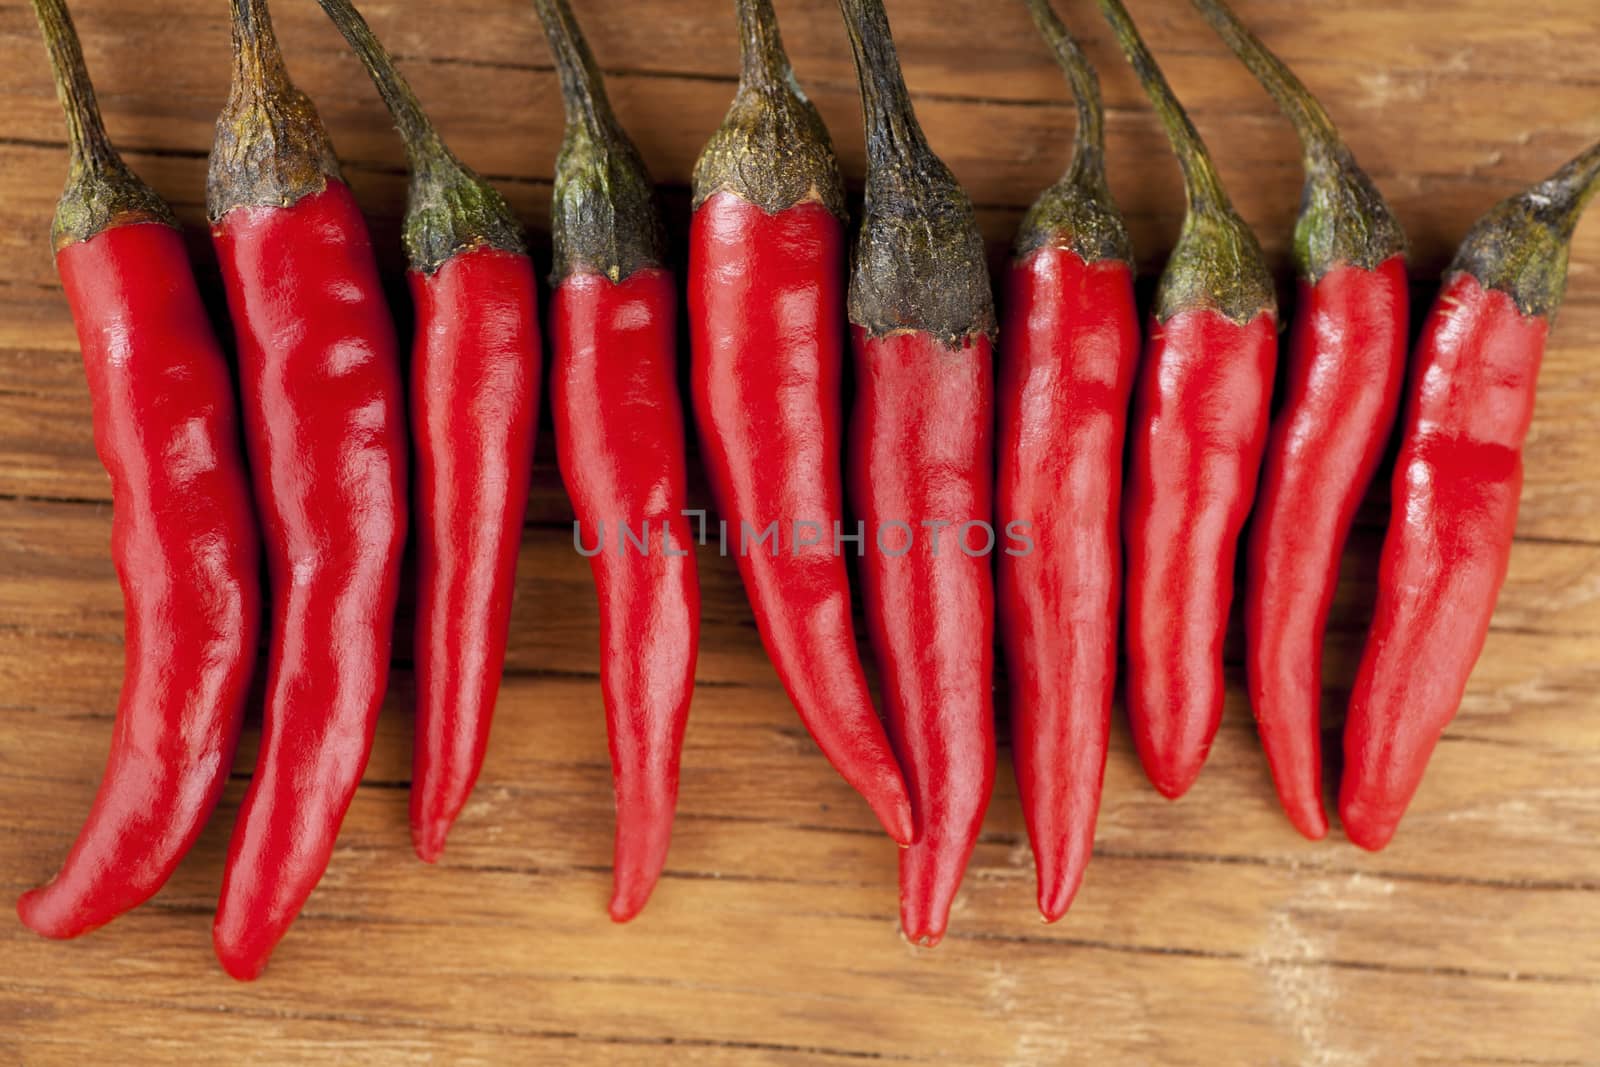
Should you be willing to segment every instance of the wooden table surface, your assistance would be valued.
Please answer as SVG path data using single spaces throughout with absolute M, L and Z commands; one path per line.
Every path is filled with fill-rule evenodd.
M 1470 690 L 1399 836 L 1383 854 L 1299 839 L 1279 813 L 1240 687 L 1238 634 L 1231 639 L 1228 712 L 1209 764 L 1192 794 L 1173 805 L 1146 785 L 1118 711 L 1094 862 L 1071 915 L 1053 927 L 1036 919 L 1032 867 L 1005 745 L 995 797 L 944 946 L 921 951 L 896 936 L 895 851 L 803 732 L 763 654 L 731 560 L 703 557 L 704 634 L 675 841 L 666 875 L 643 918 L 622 928 L 606 919 L 612 804 L 596 663 L 597 611 L 544 432 L 526 532 L 507 675 L 483 778 L 437 868 L 416 861 L 407 834 L 412 677 L 402 652 L 371 761 L 326 876 L 260 982 L 242 986 L 219 971 L 208 938 L 224 846 L 257 749 L 253 715 L 222 805 L 194 852 L 153 902 L 79 942 L 55 944 L 0 920 L 0 1062 L 29 1064 L 169 1062 L 193 1053 L 221 1063 L 801 1064 L 872 1060 L 966 1064 L 1567 1064 L 1600 1062 L 1600 368 L 1600 218 L 1577 233 L 1569 295 L 1546 359 L 1510 576 Z M 0 1 L 0 832 L 0 893 L 8 901 L 55 870 L 88 807 L 107 747 L 121 670 L 121 607 L 109 552 L 108 482 L 93 453 L 83 369 L 46 234 L 65 168 L 62 124 L 29 6 Z M 1238 9 L 1320 94 L 1409 230 L 1421 302 L 1474 217 L 1600 136 L 1600 14 L 1592 0 L 1239 0 Z M 1073 121 L 1063 85 L 1020 4 L 1003 0 L 891 0 L 907 74 L 931 140 L 975 198 L 998 263 L 1024 207 L 1062 168 Z M 502 187 L 542 245 L 562 113 L 545 45 L 527 0 L 373 0 L 364 6 L 457 152 Z M 184 219 L 209 296 L 218 291 L 202 218 L 204 162 L 228 73 L 226 10 L 220 0 L 74 0 L 111 134 Z M 576 0 L 621 116 L 656 174 L 680 249 L 691 163 L 733 93 L 736 38 L 727 0 Z M 1182 0 L 1134 0 L 1133 7 L 1282 278 L 1300 178 L 1292 137 L 1270 103 Z M 278 25 L 294 76 L 322 109 L 404 309 L 396 222 L 404 197 L 403 156 L 366 78 L 311 0 L 278 0 Z M 1108 102 L 1111 176 L 1148 276 L 1172 247 L 1183 204 L 1164 138 L 1088 0 L 1061 4 L 1101 68 Z M 863 170 L 859 119 L 847 44 L 830 0 L 779 0 L 795 67 L 827 118 L 852 180 Z M 1336 735 L 1373 587 L 1385 508 L 1380 490 L 1362 513 L 1327 642 L 1327 739 Z

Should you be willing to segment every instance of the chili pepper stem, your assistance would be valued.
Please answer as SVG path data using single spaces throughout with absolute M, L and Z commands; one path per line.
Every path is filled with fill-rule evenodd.
M 1304 201 L 1296 226 L 1294 248 L 1299 274 L 1313 284 L 1340 263 L 1371 271 L 1389 258 L 1406 253 L 1406 237 L 1395 216 L 1367 174 L 1360 168 L 1325 109 L 1292 71 L 1234 13 L 1222 0 L 1192 0 L 1196 8 L 1275 100 L 1296 131 L 1302 147 L 1306 177 Z
M 773 214 L 806 201 L 818 201 L 842 221 L 846 216 L 843 186 L 831 140 L 818 112 L 797 84 L 783 47 L 771 0 L 736 0 L 741 39 L 741 70 L 739 88 L 723 122 L 699 157 L 694 169 L 694 208 L 718 191 L 729 191 Z
M 64 0 L 33 0 L 33 7 L 48 49 L 57 94 L 66 117 L 68 130 L 69 174 L 52 223 L 52 244 L 58 250 L 70 244 L 90 239 L 111 226 L 139 222 L 156 222 L 177 225 L 169 207 L 127 167 L 107 136 L 73 22 Z
M 901 330 L 925 330 L 950 347 L 960 347 L 976 336 L 993 336 L 995 319 L 982 239 L 974 224 L 972 203 L 945 164 L 932 152 L 912 108 L 881 0 L 840 0 L 858 71 L 866 133 L 868 162 L 863 218 L 857 238 L 848 297 L 850 321 L 877 338 Z
M 634 145 L 614 118 L 595 59 L 566 0 L 533 0 L 548 38 L 560 81 L 566 120 L 565 134 L 556 165 L 551 225 L 554 249 L 552 285 L 576 272 L 602 273 L 616 283 L 639 270 L 662 264 L 664 239 L 648 172 Z
M 274 33 L 266 0 L 230 0 L 234 64 L 228 100 L 218 120 L 207 182 L 208 216 L 215 222 L 233 208 L 243 206 L 288 206 L 325 188 L 329 179 L 340 179 L 339 164 L 312 102 L 291 83 Z
M 1088 59 L 1049 4 L 1049 0 L 1024 0 L 1039 30 L 1051 48 L 1073 90 L 1077 119 L 1072 155 L 1065 175 L 1034 202 L 1022 223 L 1013 250 L 1017 259 L 1040 247 L 1060 243 L 1087 261 L 1116 260 L 1131 264 L 1133 259 L 1131 241 L 1110 190 L 1106 173 L 1104 143 L 1104 114 L 1098 78 Z
M 1170 87 L 1121 0 L 1098 0 L 1099 6 L 1161 120 L 1177 156 L 1184 182 L 1188 208 L 1181 235 L 1162 277 L 1156 305 L 1156 319 L 1164 323 L 1183 311 L 1204 307 L 1214 309 L 1235 323 L 1246 324 L 1261 312 L 1276 313 L 1275 291 L 1256 237 L 1233 208 L 1200 135 Z
M 1105 142 L 1103 106 L 1098 78 L 1086 55 L 1052 8 L 1048 0 L 1024 0 L 1039 31 L 1050 46 L 1073 91 L 1077 121 L 1072 160 L 1068 169 L 1069 173 L 1103 178 Z
M 1289 67 L 1265 47 L 1222 0 L 1192 0 L 1195 6 L 1229 47 L 1235 51 L 1251 72 L 1263 85 L 1295 128 L 1307 155 L 1331 157 L 1343 149 L 1343 142 L 1329 115 Z
M 405 145 L 411 172 L 404 232 L 404 240 L 412 268 L 430 275 L 454 255 L 484 245 L 516 254 L 526 254 L 520 226 L 501 195 L 456 158 L 436 132 L 412 90 L 375 34 L 350 0 L 319 0 L 320 4 L 362 62 L 388 108 Z
M 1448 273 L 1469 272 L 1486 287 L 1503 290 L 1511 295 L 1524 315 L 1554 317 L 1564 296 L 1571 238 L 1584 209 L 1600 192 L 1600 142 L 1595 143 L 1543 181 L 1495 206 L 1468 233 Z

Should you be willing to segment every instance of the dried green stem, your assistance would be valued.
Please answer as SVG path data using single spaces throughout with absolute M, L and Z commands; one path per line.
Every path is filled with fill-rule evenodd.
M 1098 0 L 1099 5 L 1165 129 L 1177 157 L 1183 177 L 1190 212 L 1231 211 L 1231 205 L 1203 140 L 1176 96 L 1141 36 L 1121 0 Z
M 1103 174 L 1105 145 L 1104 113 L 1098 77 L 1090 61 L 1047 0 L 1025 0 L 1037 28 L 1050 47 L 1074 94 L 1077 122 L 1072 160 L 1069 166 L 1071 172 L 1091 171 Z
M 455 255 L 480 247 L 490 247 L 517 254 L 526 254 L 520 227 L 501 195 L 458 160 L 441 139 L 423 111 L 416 96 L 373 31 L 350 0 L 318 0 L 365 67 L 392 116 L 406 148 L 411 174 L 403 237 L 412 269 L 431 274 Z
M 601 273 L 618 282 L 637 270 L 662 264 L 664 239 L 648 173 L 636 149 L 615 118 L 608 101 L 599 69 L 566 0 L 533 0 L 548 37 L 560 81 L 566 117 L 566 129 L 556 168 L 552 213 L 554 255 L 553 284 L 574 273 Z
M 64 111 L 68 129 L 69 175 L 52 224 L 52 238 L 55 249 L 92 238 L 111 226 L 143 222 L 175 223 L 169 207 L 123 163 L 105 130 L 77 36 L 64 0 L 33 0 L 33 6 L 48 50 L 58 97 Z
M 1024 219 L 1014 250 L 1018 258 L 1045 245 L 1060 245 L 1078 254 L 1086 263 L 1106 258 L 1132 263 L 1132 247 L 1122 217 L 1111 194 L 1106 175 L 1104 113 L 1098 77 L 1090 61 L 1050 5 L 1049 0 L 1024 0 L 1039 31 L 1051 48 L 1072 89 L 1076 105 L 1077 123 L 1072 155 L 1065 175 L 1037 199 Z
M 1191 0 L 1196 7 L 1228 46 L 1234 51 L 1273 98 L 1284 114 L 1294 126 L 1307 155 L 1331 157 L 1339 152 L 1343 142 L 1329 115 L 1288 66 L 1265 46 L 1222 0 Z
M 728 191 L 774 214 L 805 201 L 819 201 L 843 221 L 846 215 L 842 181 L 830 138 L 818 112 L 800 89 L 784 52 L 771 0 L 735 0 L 741 35 L 741 71 L 739 87 L 723 123 L 710 139 L 694 169 L 694 207 L 719 191 Z
M 784 86 L 792 77 L 792 70 L 783 47 L 774 9 L 770 0 L 734 0 L 741 38 L 741 83 L 754 87 L 775 88 Z
M 362 15 L 349 0 L 318 0 L 324 11 L 345 38 L 367 71 L 389 111 L 403 140 L 411 167 L 416 170 L 435 166 L 440 159 L 455 160 L 437 134 L 408 83 L 395 67 L 393 61 Z
M 1564 295 L 1571 237 L 1585 208 L 1600 192 L 1600 143 L 1593 144 L 1547 179 L 1494 207 L 1476 224 L 1463 243 L 1448 273 L 1465 272 L 1474 275 L 1485 287 L 1503 290 L 1511 295 L 1524 315 L 1554 317 Z
M 1163 323 L 1183 311 L 1211 309 L 1240 324 L 1247 323 L 1263 312 L 1276 314 L 1275 292 L 1258 243 L 1252 231 L 1234 211 L 1200 135 L 1172 91 L 1121 0 L 1097 0 L 1100 7 L 1165 128 L 1183 173 L 1188 209 L 1180 237 L 1162 277 L 1156 303 L 1156 318 Z
M 310 100 L 291 83 L 272 26 L 266 0 L 230 0 L 234 64 L 228 100 L 218 121 L 207 184 L 208 212 L 214 222 L 236 207 L 261 206 L 289 207 L 304 197 L 323 191 L 328 180 L 341 177 L 331 143 Z
M 863 218 L 856 243 L 849 293 L 849 319 L 875 337 L 901 331 L 927 331 L 949 347 L 960 347 L 979 335 L 993 335 L 995 318 L 983 247 L 970 200 L 942 161 L 932 152 L 912 108 L 881 0 L 839 0 L 852 46 L 861 90 L 868 160 Z
M 1296 75 L 1247 28 L 1222 0 L 1192 0 L 1200 12 L 1261 83 L 1294 126 L 1302 145 L 1306 175 L 1305 193 L 1295 235 L 1295 255 L 1300 275 L 1313 283 L 1336 266 L 1347 263 L 1370 271 L 1391 257 L 1406 253 L 1406 239 L 1397 219 L 1366 173 L 1359 166 L 1327 113 Z

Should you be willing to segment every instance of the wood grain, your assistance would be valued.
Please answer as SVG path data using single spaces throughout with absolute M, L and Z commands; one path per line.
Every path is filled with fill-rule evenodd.
M 261 982 L 239 986 L 212 961 L 208 934 L 227 834 L 256 752 L 252 722 L 219 814 L 169 886 L 147 906 L 79 942 L 57 945 L 0 922 L 0 1063 L 166 1063 L 203 1054 L 222 1063 L 788 1065 L 869 1061 L 966 1064 L 1600 1064 L 1600 443 L 1593 432 L 1600 366 L 1600 222 L 1586 221 L 1575 240 L 1570 293 L 1544 367 L 1511 574 L 1471 688 L 1395 845 L 1379 855 L 1298 838 L 1278 812 L 1239 682 L 1240 634 L 1231 634 L 1229 706 L 1211 762 L 1190 797 L 1170 805 L 1146 786 L 1118 712 L 1094 863 L 1073 913 L 1056 927 L 1034 918 L 1031 861 L 1004 746 L 998 790 L 945 946 L 920 951 L 895 937 L 895 852 L 802 730 L 764 657 L 732 562 L 703 552 L 704 632 L 679 821 L 667 875 L 644 917 L 621 929 L 605 920 L 612 805 L 596 667 L 597 613 L 545 432 L 530 498 L 506 682 L 482 782 L 437 868 L 412 858 L 406 823 L 413 681 L 402 641 L 375 749 L 327 876 Z M 0 892 L 11 897 L 52 872 L 80 824 L 105 755 L 121 669 L 121 602 L 107 548 L 109 489 L 92 449 L 78 348 L 48 250 L 48 222 L 64 171 L 61 121 L 28 5 L 0 0 Z M 1237 8 L 1323 98 L 1408 228 L 1420 303 L 1473 217 L 1600 136 L 1599 20 L 1591 0 L 1456 0 L 1447 10 L 1418 0 L 1237 0 Z M 890 0 L 906 72 L 930 138 L 974 196 L 997 265 L 1024 207 L 1063 165 L 1072 122 L 1064 88 L 1019 3 L 990 0 Z M 377 0 L 362 5 L 458 153 L 498 183 L 542 246 L 561 111 L 544 43 L 525 0 Z M 228 70 L 224 6 L 200 0 L 73 0 L 109 126 L 135 167 L 177 207 L 220 325 L 220 302 L 201 212 L 205 158 Z M 661 183 L 671 232 L 685 231 L 689 168 L 733 92 L 736 38 L 725 0 L 578 1 L 619 111 Z M 1181 0 L 1138 0 L 1133 10 L 1214 150 L 1229 188 L 1283 276 L 1300 178 L 1294 144 L 1267 99 Z M 296 78 L 317 101 L 372 225 L 402 320 L 407 316 L 397 238 L 404 160 L 374 93 L 314 4 L 279 0 L 276 20 Z M 1061 3 L 1106 82 L 1113 185 L 1129 217 L 1147 287 L 1178 231 L 1182 193 L 1163 137 L 1087 0 Z M 831 125 L 848 177 L 859 185 L 862 140 L 847 47 L 828 0 L 778 0 L 794 64 Z M 1330 750 L 1370 609 L 1386 506 L 1381 485 L 1363 509 L 1333 613 L 1324 676 Z

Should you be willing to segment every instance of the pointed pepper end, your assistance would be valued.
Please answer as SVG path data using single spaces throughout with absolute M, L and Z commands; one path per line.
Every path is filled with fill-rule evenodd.
M 911 944 L 923 948 L 933 948 L 941 942 L 947 930 L 949 911 L 949 904 L 902 895 L 900 920 L 902 936 Z
M 1147 775 L 1155 788 L 1166 799 L 1174 801 L 1181 799 L 1195 783 L 1203 766 L 1205 755 L 1203 751 L 1193 757 L 1167 758 L 1157 761 L 1147 760 L 1145 764 Z
M 222 967 L 232 978 L 244 982 L 254 981 L 264 972 L 274 947 L 272 943 L 261 944 L 261 937 L 252 937 L 249 932 L 230 929 L 231 924 L 225 922 L 223 913 L 220 909 L 213 925 L 213 943 L 214 951 Z
M 619 924 L 627 923 L 636 917 L 646 905 L 653 889 L 653 884 L 639 885 L 635 883 L 625 884 L 619 881 L 614 887 L 613 894 L 607 910 L 612 921 Z
M 50 882 L 27 891 L 19 897 L 16 908 L 19 919 L 28 928 L 41 936 L 55 940 L 71 939 L 87 931 L 90 926 L 61 906 L 52 890 L 54 883 Z
M 1070 909 L 1082 881 L 1083 871 L 1079 869 L 1072 871 L 1039 872 L 1039 881 L 1037 902 L 1040 915 L 1046 924 L 1054 923 L 1063 918 Z
M 1400 814 L 1379 810 L 1358 800 L 1342 799 L 1340 807 L 1340 816 L 1347 838 L 1358 847 L 1371 852 L 1380 851 L 1388 845 L 1396 833 L 1400 820 Z
M 897 846 L 904 848 L 915 844 L 920 836 L 909 798 L 904 788 L 896 778 L 896 789 L 886 795 L 874 799 L 871 806 L 882 826 Z
M 414 851 L 423 862 L 433 864 L 437 862 L 443 853 L 448 835 L 453 824 L 453 820 L 441 817 L 425 818 L 413 819 L 411 829 Z
M 1304 804 L 1291 807 L 1286 805 L 1285 810 L 1291 823 L 1299 833 L 1309 840 L 1314 841 L 1324 840 L 1330 830 L 1327 817 L 1320 804 L 1312 800 Z

